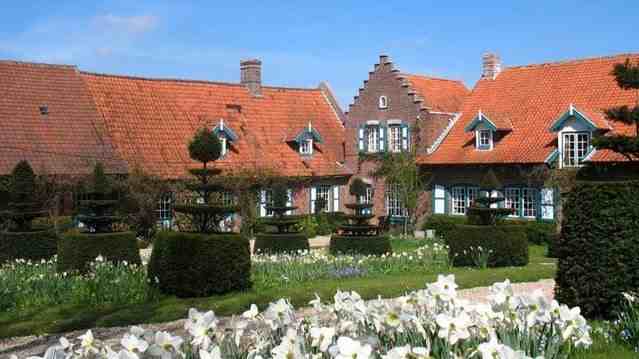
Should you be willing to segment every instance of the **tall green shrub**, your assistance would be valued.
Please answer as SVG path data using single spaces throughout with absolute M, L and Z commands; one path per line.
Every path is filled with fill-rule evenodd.
M 562 208 L 563 212 L 562 230 L 556 247 L 556 253 L 559 258 L 555 292 L 557 300 L 570 306 L 580 306 L 584 315 L 591 318 L 610 318 L 623 299 L 622 293 L 639 288 L 639 182 L 596 183 L 578 183 L 566 197 L 566 201 Z

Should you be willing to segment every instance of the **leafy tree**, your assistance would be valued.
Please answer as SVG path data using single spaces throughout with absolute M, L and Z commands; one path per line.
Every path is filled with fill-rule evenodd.
M 408 234 L 408 226 L 414 226 L 417 219 L 417 209 L 419 197 L 425 184 L 425 176 L 420 171 L 416 161 L 416 156 L 414 152 L 401 152 L 399 153 L 385 153 L 378 160 L 379 164 L 376 169 L 372 171 L 372 175 L 377 178 L 383 178 L 387 186 L 394 185 L 398 186 L 400 200 L 406 211 L 406 216 L 404 219 L 404 234 Z
M 639 63 L 633 64 L 628 58 L 625 63 L 616 64 L 612 72 L 619 87 L 624 90 L 630 91 L 634 90 L 637 91 L 637 100 L 635 106 L 631 107 L 626 105 L 610 108 L 604 111 L 609 120 L 635 126 L 635 132 L 634 136 L 624 135 L 620 134 L 605 136 L 597 136 L 592 143 L 598 148 L 603 149 L 608 149 L 621 154 L 626 157 L 629 161 L 639 161 Z

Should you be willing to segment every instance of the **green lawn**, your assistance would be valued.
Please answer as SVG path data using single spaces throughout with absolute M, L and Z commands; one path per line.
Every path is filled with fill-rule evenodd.
M 289 298 L 296 307 L 306 306 L 316 293 L 326 300 L 330 300 L 337 289 L 358 291 L 363 298 L 390 297 L 398 296 L 412 290 L 424 288 L 425 284 L 436 280 L 437 273 L 401 273 L 403 274 L 355 278 L 311 281 L 285 288 L 278 288 L 249 291 L 205 298 L 181 299 L 173 297 L 166 297 L 156 302 L 124 306 L 104 306 L 97 308 L 91 308 L 84 306 L 64 305 L 52 306 L 35 310 L 0 314 L 0 337 L 7 337 L 60 332 L 96 327 L 121 326 L 143 323 L 163 322 L 185 318 L 189 308 L 212 309 L 219 315 L 230 315 L 240 313 L 254 303 L 261 307 L 281 297 Z M 503 268 L 479 270 L 467 268 L 454 268 L 448 272 L 455 274 L 459 288 L 467 288 L 490 285 L 495 282 L 509 279 L 513 282 L 527 282 L 554 277 L 556 268 L 555 260 L 544 257 L 544 248 L 539 246 L 531 246 L 531 260 L 529 266 L 518 268 Z

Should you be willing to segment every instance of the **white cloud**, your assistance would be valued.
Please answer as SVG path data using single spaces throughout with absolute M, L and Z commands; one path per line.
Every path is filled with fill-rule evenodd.
M 111 14 L 107 14 L 94 17 L 94 22 L 97 26 L 105 28 L 106 30 L 120 32 L 120 31 L 132 34 L 140 34 L 149 32 L 153 30 L 158 26 L 159 20 L 158 16 L 150 15 L 120 16 Z

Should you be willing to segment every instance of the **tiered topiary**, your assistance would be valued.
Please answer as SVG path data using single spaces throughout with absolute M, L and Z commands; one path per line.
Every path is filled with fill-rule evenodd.
M 370 219 L 375 218 L 371 211 L 373 204 L 359 202 L 360 199 L 365 197 L 368 185 L 360 178 L 355 178 L 352 182 L 350 188 L 350 194 L 354 196 L 359 200 L 355 203 L 346 204 L 346 208 L 351 210 L 353 214 L 343 216 L 347 223 L 338 226 L 338 233 L 331 236 L 330 245 L 330 253 L 335 254 L 345 253 L 354 254 L 380 255 L 392 252 L 389 239 L 388 237 L 379 233 L 378 227 L 369 223 Z
M 54 228 L 33 227 L 32 223 L 34 219 L 46 216 L 47 213 L 37 199 L 36 177 L 31 167 L 27 161 L 22 161 L 17 164 L 12 173 L 10 193 L 10 201 L 8 205 L 8 210 L 4 211 L 2 215 L 9 223 L 9 229 L 0 234 L 0 263 L 18 258 L 36 260 L 52 257 L 56 254 L 57 246 L 57 238 Z
M 288 201 L 288 190 L 284 183 L 277 183 L 271 187 L 273 204 L 265 207 L 267 211 L 273 212 L 273 216 L 262 220 L 262 224 L 276 228 L 274 232 L 268 232 L 257 234 L 255 242 L 255 252 L 264 253 L 290 253 L 302 250 L 309 250 L 309 244 L 308 239 L 305 234 L 298 231 L 296 227 L 300 220 L 299 216 L 285 214 L 298 208 L 296 207 L 287 205 Z
M 202 163 L 202 168 L 189 171 L 199 180 L 187 186 L 198 196 L 198 203 L 192 203 L 176 206 L 175 210 L 186 215 L 190 220 L 193 233 L 165 232 L 160 234 L 155 241 L 148 268 L 148 275 L 162 292 L 180 297 L 202 297 L 251 288 L 251 264 L 249 242 L 238 234 L 232 233 L 221 233 L 220 223 L 226 216 L 235 212 L 236 207 L 224 205 L 221 200 L 223 187 L 212 182 L 215 175 L 219 174 L 220 170 L 208 168 L 208 163 L 216 161 L 221 156 L 221 145 L 216 135 L 206 127 L 198 131 L 188 147 L 191 158 Z
M 502 219 L 514 212 L 511 208 L 492 207 L 504 201 L 504 197 L 492 197 L 488 191 L 488 196 L 477 198 L 467 210 L 467 224 L 457 224 L 445 239 L 449 247 L 449 258 L 454 266 L 471 266 L 478 262 L 477 256 L 488 255 L 487 263 L 488 267 L 523 266 L 528 264 L 529 259 L 527 235 L 525 226 L 504 224 Z M 488 189 L 501 187 L 493 172 L 489 171 L 482 181 L 482 187 Z
M 84 271 L 88 269 L 88 264 L 100 256 L 107 260 L 115 262 L 126 262 L 132 264 L 141 264 L 140 254 L 137 245 L 136 233 L 127 231 L 121 232 L 113 232 L 113 225 L 121 219 L 114 212 L 119 203 L 114 197 L 110 182 L 104 172 L 104 168 L 101 163 L 97 163 L 94 168 L 92 186 L 89 192 L 84 194 L 86 199 L 80 201 L 80 214 L 76 217 L 84 226 L 84 231 L 72 231 L 63 235 L 58 244 L 58 259 L 57 268 L 59 272 L 76 271 Z

